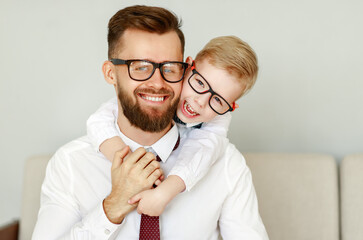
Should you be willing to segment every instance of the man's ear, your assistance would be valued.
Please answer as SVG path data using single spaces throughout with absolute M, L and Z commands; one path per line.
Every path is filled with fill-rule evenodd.
M 107 83 L 114 85 L 116 85 L 117 79 L 116 81 L 115 72 L 115 68 L 113 64 L 109 61 L 108 60 L 104 62 L 102 66 L 102 71 L 105 79 Z
M 186 59 L 186 63 L 187 63 L 191 66 L 194 60 L 193 59 L 191 56 L 188 56 Z

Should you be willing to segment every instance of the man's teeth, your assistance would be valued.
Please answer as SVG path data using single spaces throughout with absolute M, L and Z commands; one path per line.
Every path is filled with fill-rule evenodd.
M 198 113 L 196 113 L 192 107 L 185 101 L 184 104 L 184 110 L 189 113 L 189 114 L 193 116 L 198 115 Z
M 148 101 L 159 102 L 164 101 L 164 97 L 153 97 L 142 95 L 141 96 L 142 98 L 148 100 Z

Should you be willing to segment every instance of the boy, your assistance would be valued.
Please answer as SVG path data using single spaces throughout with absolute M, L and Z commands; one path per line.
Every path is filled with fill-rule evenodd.
M 183 144 L 176 164 L 163 182 L 157 182 L 157 188 L 144 191 L 136 195 L 129 200 L 130 205 L 139 202 L 137 212 L 153 216 L 159 216 L 167 205 L 177 194 L 186 190 L 190 191 L 193 187 L 207 172 L 211 166 L 223 152 L 225 147 L 228 143 L 227 132 L 231 117 L 228 112 L 238 107 L 235 101 L 251 89 L 255 82 L 258 70 L 256 55 L 249 45 L 238 38 L 233 36 L 225 36 L 212 39 L 197 55 L 195 61 L 189 56 L 186 62 L 191 66 L 185 76 L 180 99 L 175 118 L 180 127 L 195 127 L 188 133 L 188 138 Z M 105 104 L 94 114 L 90 117 L 87 123 L 88 134 L 94 142 L 95 147 L 103 153 L 111 161 L 115 152 L 126 146 L 118 135 L 118 131 L 115 125 L 115 119 L 117 115 L 117 101 L 113 100 Z M 159 99 L 150 99 L 150 101 L 159 101 Z M 202 146 L 203 151 L 198 150 Z

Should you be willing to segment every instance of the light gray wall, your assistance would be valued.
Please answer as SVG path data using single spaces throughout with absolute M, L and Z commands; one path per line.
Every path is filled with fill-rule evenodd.
M 236 35 L 249 42 L 258 54 L 260 65 L 260 74 L 253 91 L 239 101 L 241 107 L 236 111 L 231 125 L 230 138 L 241 151 L 315 152 L 333 154 L 339 161 L 344 155 L 362 151 L 363 123 L 362 101 L 363 77 L 362 67 L 363 43 L 363 2 L 356 0 L 336 1 L 324 0 L 288 1 L 251 0 L 243 1 L 220 0 L 146 1 L 93 1 L 77 0 L 54 1 L 36 0 L 32 1 L 0 0 L 0 149 L 1 157 L 0 180 L 0 224 L 19 216 L 24 159 L 35 154 L 52 153 L 63 144 L 85 133 L 85 123 L 88 116 L 113 95 L 113 88 L 106 84 L 101 73 L 101 64 L 106 58 L 106 28 L 108 20 L 117 10 L 125 6 L 138 3 L 168 7 L 184 19 L 183 29 L 187 38 L 186 55 L 194 56 L 210 38 L 222 35 Z

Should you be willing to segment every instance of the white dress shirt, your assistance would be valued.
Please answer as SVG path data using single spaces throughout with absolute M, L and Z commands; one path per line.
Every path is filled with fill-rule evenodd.
M 200 129 L 196 128 L 190 129 L 187 140 L 178 155 L 176 163 L 169 173 L 169 175 L 177 175 L 183 180 L 187 191 L 189 191 L 204 177 L 216 160 L 220 158 L 229 142 L 227 135 L 228 128 L 231 120 L 231 113 L 225 113 L 227 114 L 217 116 L 209 122 L 204 123 Z M 87 133 L 96 151 L 98 151 L 101 144 L 106 140 L 120 135 L 120 132 L 117 124 L 118 108 L 117 98 L 113 98 L 101 105 L 101 107 L 87 119 Z M 201 123 L 189 123 L 185 125 L 179 125 L 180 128 L 190 128 Z
M 69 143 L 58 150 L 48 164 L 47 170 L 41 193 L 41 205 L 33 237 L 34 240 L 75 239 L 139 239 L 140 216 L 135 210 L 128 214 L 120 225 L 110 223 L 103 210 L 102 201 L 111 191 L 111 178 L 110 173 L 111 163 L 102 154 L 95 151 L 89 139 L 85 136 Z M 180 194 L 170 202 L 160 217 L 161 239 L 167 240 L 204 239 L 218 239 L 219 235 L 224 239 L 264 240 L 268 238 L 258 212 L 258 206 L 250 172 L 243 157 L 232 144 L 228 144 L 222 157 L 216 161 L 204 178 L 197 183 L 191 190 Z M 180 147 L 172 152 L 178 133 L 175 125 L 167 134 L 151 147 L 159 155 L 163 161 L 161 165 L 166 174 L 171 170 L 175 163 Z M 120 137 L 133 151 L 140 145 L 120 133 Z M 181 140 L 180 145 L 183 145 L 189 131 L 185 129 L 180 132 Z

